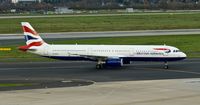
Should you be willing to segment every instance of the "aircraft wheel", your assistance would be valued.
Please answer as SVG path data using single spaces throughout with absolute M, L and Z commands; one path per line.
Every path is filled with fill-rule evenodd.
M 165 60 L 164 69 L 168 69 L 169 68 L 167 60 L 166 62 Z
M 96 69 L 100 69 L 100 65 L 98 63 L 96 66 Z
M 169 67 L 170 66 L 166 65 L 165 64 L 164 69 L 169 69 Z
M 96 69 L 102 69 L 103 67 L 103 65 L 101 64 L 97 64 L 96 67 Z

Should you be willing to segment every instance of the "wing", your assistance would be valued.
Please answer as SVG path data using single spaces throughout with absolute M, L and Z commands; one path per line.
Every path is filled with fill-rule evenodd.
M 122 55 L 116 55 L 112 56 L 111 54 L 111 56 L 100 54 L 95 55 L 97 54 L 94 55 L 90 54 L 76 54 L 72 53 L 74 54 L 70 53 L 70 55 L 78 56 L 86 58 L 93 60 L 98 60 L 96 61 L 101 60 L 103 60 L 104 61 L 108 59 L 109 58 L 121 58 L 125 56 Z

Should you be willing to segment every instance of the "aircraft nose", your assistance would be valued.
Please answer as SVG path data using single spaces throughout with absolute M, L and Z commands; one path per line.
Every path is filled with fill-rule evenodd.
M 185 58 L 188 56 L 186 54 L 182 52 L 181 56 Z

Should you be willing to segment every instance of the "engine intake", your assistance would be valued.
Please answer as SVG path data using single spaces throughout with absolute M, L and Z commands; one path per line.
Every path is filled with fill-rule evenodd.
M 111 59 L 107 59 L 105 64 L 108 66 L 123 66 L 123 59 L 117 58 L 109 58 Z

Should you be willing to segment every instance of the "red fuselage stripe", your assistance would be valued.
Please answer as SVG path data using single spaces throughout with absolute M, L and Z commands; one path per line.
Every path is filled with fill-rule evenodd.
M 170 50 L 167 48 L 154 48 L 154 50 Z

